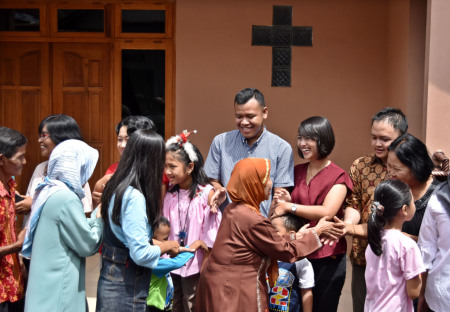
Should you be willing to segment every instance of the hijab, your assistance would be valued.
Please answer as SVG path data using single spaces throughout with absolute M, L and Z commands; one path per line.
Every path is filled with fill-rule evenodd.
M 270 179 L 270 162 L 268 159 L 260 158 L 245 158 L 237 163 L 234 168 L 227 186 L 227 191 L 230 198 L 233 202 L 239 202 L 244 204 L 259 215 L 260 213 L 260 203 L 265 200 L 265 196 L 264 189 L 268 180 Z M 270 287 L 274 287 L 275 284 L 278 277 L 278 264 L 276 260 L 271 259 L 267 268 L 268 279 Z
M 23 247 L 22 252 L 25 257 L 31 257 L 32 243 L 34 235 L 43 206 L 51 195 L 60 190 L 67 189 L 75 193 L 80 200 L 85 197 L 83 187 L 93 173 L 99 156 L 98 151 L 88 145 L 84 142 L 77 140 L 66 140 L 57 145 L 52 152 L 49 161 L 47 175 L 42 183 L 37 186 L 33 199 L 31 214 Z
M 260 203 L 265 200 L 264 188 L 267 182 L 270 178 L 270 162 L 268 159 L 260 158 L 245 158 L 237 163 L 234 168 L 227 186 L 227 191 L 230 198 L 233 202 L 240 202 L 244 204 L 254 211 L 260 214 Z

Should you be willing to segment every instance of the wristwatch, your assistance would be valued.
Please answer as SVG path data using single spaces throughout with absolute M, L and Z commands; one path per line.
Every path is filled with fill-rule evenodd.
M 296 204 L 292 204 L 291 209 L 291 211 L 294 215 L 297 210 L 297 205 Z

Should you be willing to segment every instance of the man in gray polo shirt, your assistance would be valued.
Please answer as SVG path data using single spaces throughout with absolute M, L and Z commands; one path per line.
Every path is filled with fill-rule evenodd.
M 238 129 L 223 133 L 216 136 L 211 145 L 204 167 L 207 175 L 212 179 L 212 184 L 216 191 L 215 197 L 219 197 L 224 192 L 235 164 L 240 160 L 249 157 L 268 158 L 271 163 L 271 169 L 270 176 L 273 183 L 272 195 L 277 189 L 291 187 L 294 185 L 293 176 L 293 154 L 291 146 L 284 140 L 267 130 L 264 123 L 268 115 L 268 109 L 265 105 L 263 94 L 258 89 L 246 88 L 237 93 L 234 103 L 235 113 L 235 121 Z M 269 213 L 272 198 L 261 203 L 261 212 L 265 217 Z M 220 208 L 222 209 L 231 202 L 228 197 Z

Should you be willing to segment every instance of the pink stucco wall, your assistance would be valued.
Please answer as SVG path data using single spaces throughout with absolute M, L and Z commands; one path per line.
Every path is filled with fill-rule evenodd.
M 409 54 L 411 42 L 406 36 L 415 36 L 410 29 L 410 5 L 408 0 L 399 0 L 393 7 L 391 1 L 385 0 L 320 0 L 287 1 L 257 0 L 231 0 L 227 1 L 209 0 L 176 1 L 176 72 L 175 119 L 176 131 L 196 128 L 199 132 L 193 139 L 206 157 L 211 141 L 216 134 L 235 128 L 233 102 L 235 93 L 245 87 L 256 87 L 264 93 L 269 111 L 268 128 L 291 143 L 295 151 L 296 133 L 299 122 L 313 115 L 321 115 L 329 118 L 334 128 L 337 142 L 331 157 L 337 164 L 347 169 L 355 158 L 370 152 L 370 117 L 384 106 L 393 105 L 411 113 L 410 119 L 422 120 L 422 99 L 412 104 L 407 105 L 409 90 L 419 87 L 423 88 L 423 59 L 411 57 L 404 60 Z M 270 47 L 251 46 L 251 25 L 272 25 L 272 7 L 274 5 L 293 5 L 293 26 L 313 26 L 313 47 L 292 47 L 292 87 L 271 87 L 271 72 L 272 52 Z M 422 74 L 418 68 L 416 81 L 407 80 L 409 66 L 418 59 L 422 67 Z M 419 134 L 422 130 L 422 124 L 412 127 Z M 296 156 L 296 163 L 301 160 Z
M 426 86 L 427 90 L 425 96 L 427 104 L 426 111 L 426 138 L 427 146 L 431 149 L 443 149 L 449 157 L 450 153 L 450 69 L 450 21 L 449 17 L 450 7 L 450 2 L 446 0 L 435 0 L 429 1 L 428 20 L 428 41 L 429 43 L 427 51 L 428 59 L 427 68 L 428 82 Z

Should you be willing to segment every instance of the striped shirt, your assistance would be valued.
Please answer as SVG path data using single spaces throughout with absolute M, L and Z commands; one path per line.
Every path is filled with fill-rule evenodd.
M 235 165 L 239 161 L 247 157 L 268 158 L 271 163 L 271 169 L 270 176 L 273 183 L 273 187 L 290 187 L 294 185 L 294 165 L 292 148 L 287 142 L 264 128 L 264 130 L 256 142 L 251 146 L 247 145 L 247 140 L 243 137 L 239 130 L 235 130 L 217 135 L 212 142 L 204 168 L 207 175 L 212 179 L 219 180 L 225 188 L 228 183 Z M 271 205 L 272 197 L 270 199 L 262 202 L 260 206 L 262 215 L 267 216 Z M 221 207 L 222 208 L 231 202 L 228 198 Z

